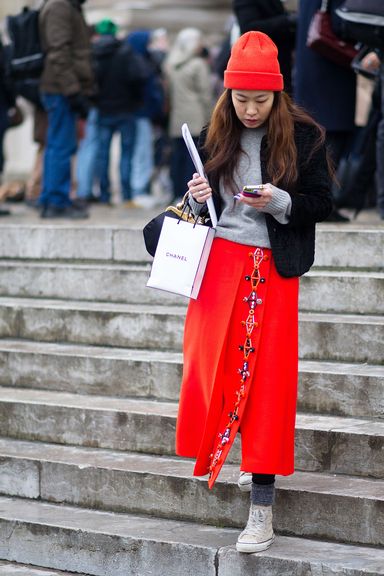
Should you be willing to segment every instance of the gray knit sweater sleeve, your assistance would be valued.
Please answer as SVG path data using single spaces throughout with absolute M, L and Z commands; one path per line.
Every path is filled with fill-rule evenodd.
M 199 215 L 202 209 L 202 208 L 206 206 L 206 202 L 202 203 L 199 203 L 196 201 L 195 200 L 191 194 L 189 194 L 189 204 L 194 215 L 197 216 Z
M 287 224 L 289 220 L 289 216 L 291 211 L 292 201 L 290 195 L 285 191 L 272 185 L 272 198 L 265 208 L 259 211 L 270 214 L 281 224 Z

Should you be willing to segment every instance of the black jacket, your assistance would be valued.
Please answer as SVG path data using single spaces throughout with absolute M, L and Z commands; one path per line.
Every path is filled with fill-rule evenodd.
M 298 164 L 299 178 L 294 190 L 288 190 L 292 199 L 291 213 L 288 224 L 280 224 L 271 214 L 265 214 L 269 238 L 276 267 L 280 275 L 284 277 L 291 277 L 300 276 L 309 270 L 314 261 L 315 243 L 315 224 L 327 218 L 332 209 L 331 184 L 331 179 L 328 168 L 325 145 L 313 152 L 314 145 L 317 135 L 317 128 L 311 125 L 303 124 L 297 124 L 295 128 L 295 138 L 298 155 Z M 261 165 L 262 183 L 268 183 L 271 179 L 267 172 L 267 137 L 264 136 L 261 145 Z M 213 198 L 218 218 L 222 210 L 222 202 L 219 192 L 219 181 L 208 174 L 213 193 Z M 206 128 L 200 135 L 198 147 L 204 164 L 207 159 L 203 149 L 206 133 Z
M 130 113 L 136 110 L 143 103 L 145 83 L 149 75 L 149 69 L 142 56 L 135 53 L 128 44 L 109 36 L 103 37 L 94 44 L 93 51 L 93 57 L 96 69 L 96 75 L 98 87 L 97 105 L 102 115 L 110 115 Z
M 354 122 L 356 102 L 356 75 L 351 68 L 345 68 L 320 55 L 306 45 L 308 29 L 312 18 L 321 5 L 321 0 L 303 0 L 300 5 L 297 42 L 295 54 L 295 69 L 294 98 L 295 102 L 304 108 L 328 131 L 345 131 L 352 132 L 355 126 Z M 335 10 L 342 4 L 343 0 L 329 0 L 328 6 L 332 19 L 333 28 L 336 34 L 341 26 L 341 19 L 335 15 Z

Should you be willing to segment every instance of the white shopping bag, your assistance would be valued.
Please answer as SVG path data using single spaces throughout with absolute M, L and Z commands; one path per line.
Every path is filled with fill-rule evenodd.
M 150 278 L 147 283 L 148 287 L 156 288 L 195 299 L 198 295 L 203 277 L 215 232 L 213 228 L 206 226 L 192 223 L 165 216 L 152 267 Z

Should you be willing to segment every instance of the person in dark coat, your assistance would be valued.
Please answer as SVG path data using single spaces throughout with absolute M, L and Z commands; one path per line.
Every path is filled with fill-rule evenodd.
M 310 112 L 313 116 L 326 130 L 326 139 L 333 162 L 336 169 L 341 158 L 348 154 L 353 138 L 355 125 L 356 75 L 352 69 L 345 68 L 320 55 L 306 45 L 308 30 L 312 18 L 316 11 L 320 8 L 321 0 L 304 0 L 299 6 L 296 51 L 296 60 L 294 78 L 294 100 Z M 340 36 L 341 30 L 341 21 L 334 11 L 339 7 L 343 0 L 330 0 L 329 4 L 334 32 Z M 348 220 L 334 210 L 329 219 L 340 221 Z
M 138 196 L 148 195 L 150 191 L 150 185 L 154 168 L 154 139 L 153 124 L 163 121 L 165 96 L 161 77 L 159 71 L 159 67 L 153 59 L 149 49 L 151 38 L 151 32 L 148 30 L 137 30 L 128 34 L 127 41 L 134 51 L 139 54 L 144 58 L 148 68 L 148 78 L 145 84 L 143 105 L 134 113 L 136 133 L 132 164 L 131 182 L 133 198 L 137 200 Z
M 94 52 L 98 64 L 96 72 L 99 92 L 97 102 L 99 113 L 99 149 L 98 153 L 100 184 L 100 202 L 110 203 L 111 196 L 109 174 L 110 146 L 114 132 L 119 132 L 121 137 L 120 174 L 122 196 L 126 207 L 132 207 L 131 165 L 135 139 L 135 118 L 134 113 L 143 104 L 145 86 L 149 73 L 148 68 L 143 58 L 132 49 L 127 42 L 122 42 L 110 34 L 101 37 L 95 46 Z
M 71 177 L 71 156 L 75 153 L 77 144 L 76 121 L 78 117 L 86 118 L 89 108 L 89 98 L 93 96 L 95 90 L 91 59 L 90 32 L 83 15 L 82 6 L 86 0 L 46 0 L 39 14 L 39 29 L 42 46 L 45 53 L 44 67 L 40 82 L 41 99 L 48 116 L 48 127 L 44 160 L 44 171 L 42 192 L 40 198 L 43 218 L 85 218 L 89 215 L 86 210 L 77 207 L 70 199 Z
M 291 93 L 292 59 L 292 55 L 295 44 L 296 20 L 296 14 L 287 12 L 281 0 L 233 0 L 233 9 L 239 24 L 241 34 L 254 30 L 264 32 L 274 41 L 278 48 L 279 54 L 279 61 L 285 84 L 285 91 Z
M 3 143 L 5 134 L 10 124 L 9 116 L 9 112 L 15 105 L 15 97 L 6 79 L 5 66 L 5 56 L 3 44 L 0 37 L 0 181 L 4 166 L 4 158 Z M 0 216 L 5 216 L 10 214 L 9 210 L 0 208 Z

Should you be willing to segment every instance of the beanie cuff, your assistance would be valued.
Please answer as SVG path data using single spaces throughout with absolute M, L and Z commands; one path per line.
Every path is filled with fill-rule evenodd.
M 284 87 L 283 75 L 276 73 L 241 71 L 236 71 L 226 70 L 224 73 L 224 88 L 243 90 L 255 90 L 278 91 L 282 91 Z

